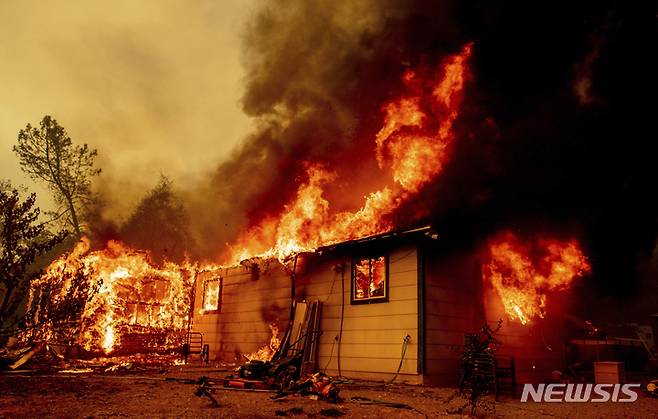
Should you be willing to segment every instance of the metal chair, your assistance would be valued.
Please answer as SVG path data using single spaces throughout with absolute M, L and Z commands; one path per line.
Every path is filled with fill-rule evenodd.
M 513 357 L 496 357 L 494 367 L 495 375 L 494 384 L 495 396 L 497 401 L 501 388 L 501 384 L 509 384 L 511 388 L 512 397 L 516 399 L 516 384 L 515 365 L 515 361 Z
M 201 355 L 201 362 L 208 363 L 208 345 L 203 345 L 203 334 L 196 332 L 188 332 L 185 337 L 185 342 L 183 348 L 183 354 L 185 363 L 187 364 L 189 355 Z

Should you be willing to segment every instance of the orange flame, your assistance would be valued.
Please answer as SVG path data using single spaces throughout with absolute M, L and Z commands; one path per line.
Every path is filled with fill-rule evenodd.
M 389 184 L 366 195 L 361 207 L 353 211 L 335 211 L 325 196 L 325 187 L 338 176 L 319 164 L 306 163 L 306 180 L 299 185 L 296 195 L 279 216 L 266 219 L 240 236 L 231 249 L 231 264 L 253 257 L 276 258 L 282 261 L 293 254 L 312 250 L 322 246 L 384 232 L 393 227 L 386 217 L 442 172 L 448 157 L 448 149 L 454 138 L 453 125 L 459 113 L 468 71 L 467 62 L 472 46 L 467 44 L 460 53 L 449 57 L 431 77 L 421 77 L 410 71 L 402 76 L 403 94 L 383 106 L 384 122 L 375 137 L 375 155 L 382 173 L 374 176 L 388 176 Z M 144 331 L 165 335 L 172 348 L 187 325 L 195 267 L 170 263 L 158 268 L 150 262 L 146 253 L 129 249 L 117 242 L 109 242 L 105 250 L 90 252 L 89 240 L 83 238 L 73 251 L 53 262 L 42 276 L 31 283 L 28 317 L 33 326 L 27 338 L 52 339 L 59 333 L 58 322 L 76 323 L 66 338 L 75 341 L 88 350 L 101 350 L 106 353 L 116 352 L 127 333 Z M 277 325 L 271 325 L 272 336 L 268 345 L 253 354 L 246 355 L 250 359 L 270 359 L 280 344 Z M 77 303 L 75 310 L 68 314 L 67 304 Z M 211 297 L 205 310 L 216 305 Z
M 393 226 L 384 218 L 390 214 L 413 194 L 441 173 L 447 158 L 448 147 L 454 139 L 453 124 L 459 114 L 468 69 L 466 64 L 472 50 L 469 43 L 459 54 L 448 57 L 434 78 L 424 79 L 409 71 L 402 77 L 406 90 L 402 96 L 384 105 L 384 123 L 374 139 L 376 156 L 380 169 L 390 169 L 392 185 L 372 192 L 366 196 L 360 209 L 353 212 L 332 212 L 330 203 L 324 196 L 324 186 L 336 178 L 336 174 L 328 171 L 318 164 L 307 164 L 307 180 L 300 185 L 294 199 L 286 206 L 279 217 L 269 218 L 242 234 L 232 246 L 231 263 L 253 257 L 277 257 L 280 261 L 293 254 L 312 250 L 322 246 L 384 232 Z
M 281 342 L 279 336 L 279 330 L 277 324 L 270 324 L 269 327 L 272 334 L 269 344 L 263 347 L 252 353 L 243 355 L 250 361 L 254 360 L 265 361 L 270 361 L 276 352 L 279 347 Z
M 564 242 L 552 239 L 540 239 L 533 243 L 522 243 L 513 233 L 507 233 L 488 243 L 491 260 L 485 267 L 484 275 L 491 283 L 501 299 L 506 312 L 511 319 L 518 319 L 524 326 L 537 317 L 544 318 L 546 305 L 547 292 L 566 290 L 575 279 L 589 272 L 590 266 L 577 241 Z
M 148 331 L 161 334 L 165 340 L 170 340 L 186 329 L 191 296 L 190 292 L 193 278 L 191 266 L 180 266 L 169 262 L 159 269 L 151 264 L 146 253 L 132 250 L 117 242 L 109 242 L 106 249 L 89 253 L 89 241 L 84 237 L 70 254 L 64 255 L 52 263 L 41 277 L 33 281 L 29 293 L 28 312 L 30 321 L 39 326 L 32 332 L 47 340 L 53 338 L 62 319 L 56 317 L 64 311 L 79 309 L 79 313 L 67 313 L 67 321 L 77 321 L 80 325 L 75 341 L 87 350 L 101 350 L 108 355 L 120 344 L 122 334 Z

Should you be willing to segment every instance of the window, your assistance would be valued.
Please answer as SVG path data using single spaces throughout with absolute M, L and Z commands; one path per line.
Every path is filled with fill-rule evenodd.
M 221 296 L 222 282 L 221 278 L 217 278 L 213 279 L 204 280 L 203 291 L 202 309 L 204 313 L 216 313 L 220 311 L 221 305 Z
M 388 261 L 386 256 L 376 256 L 370 257 L 355 258 L 353 261 L 352 274 L 352 296 L 351 300 L 352 304 L 380 302 L 384 302 L 388 301 Z

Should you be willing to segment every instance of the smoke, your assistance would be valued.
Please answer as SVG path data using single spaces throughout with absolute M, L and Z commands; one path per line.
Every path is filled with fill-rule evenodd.
M 373 152 L 373 139 L 381 121 L 380 107 L 399 87 L 399 78 L 404 70 L 423 61 L 436 62 L 446 54 L 458 51 L 463 45 L 450 22 L 447 3 L 424 4 L 402 1 L 369 1 L 361 2 L 339 1 L 274 1 L 266 4 L 249 24 L 244 37 L 244 64 L 246 68 L 246 91 L 242 102 L 244 111 L 257 122 L 258 130 L 241 144 L 230 159 L 222 163 L 202 191 L 191 194 L 190 201 L 204 197 L 193 205 L 194 217 L 202 222 L 207 256 L 217 255 L 236 234 L 267 216 L 278 214 L 296 189 L 304 170 L 304 162 L 320 163 L 338 172 L 337 181 L 327 193 L 333 203 L 342 208 L 353 208 L 377 181 L 371 171 L 377 167 Z M 354 178 L 368 179 L 368 181 L 350 182 Z
M 237 105 L 242 94 L 239 31 L 255 2 L 243 0 L 199 0 L 189 4 L 174 0 L 115 1 L 110 8 L 105 3 L 80 0 L 45 2 L 34 0 L 5 0 L 0 3 L 0 80 L 0 101 L 0 178 L 11 178 L 14 184 L 24 184 L 15 156 L 11 150 L 19 130 L 29 123 L 36 126 L 44 115 L 53 115 L 67 130 L 75 142 L 88 144 L 99 151 L 98 164 L 104 172 L 95 182 L 95 188 L 105 197 L 104 217 L 115 221 L 125 219 L 141 197 L 156 184 L 162 171 L 182 188 L 195 183 L 228 154 L 233 147 L 250 129 L 249 121 Z M 29 188 L 38 192 L 40 208 L 48 210 L 48 192 L 28 183 Z
M 461 137 L 449 166 L 439 181 L 424 191 L 421 198 L 433 202 L 432 220 L 440 225 L 445 235 L 456 241 L 471 242 L 507 226 L 523 233 L 538 231 L 580 238 L 594 270 L 585 290 L 589 296 L 581 301 L 594 301 L 590 295 L 611 296 L 622 302 L 636 301 L 643 292 L 642 278 L 646 276 L 647 262 L 655 246 L 658 229 L 658 207 L 650 195 L 656 180 L 653 160 L 655 130 L 649 123 L 647 88 L 654 85 L 652 73 L 655 68 L 649 61 L 650 40 L 655 36 L 654 14 L 650 8 L 619 4 L 613 6 L 590 2 L 568 6 L 569 12 L 556 3 L 532 4 L 513 2 L 493 10 L 484 1 L 460 11 L 463 26 L 474 40 L 474 81 L 470 91 L 471 108 L 461 121 Z M 596 99 L 583 103 L 582 91 L 574 90 L 574 81 L 586 75 L 588 97 Z M 593 306 L 582 310 L 598 310 Z
M 372 141 L 382 119 L 381 105 L 398 91 L 400 77 L 406 69 L 435 64 L 467 43 L 473 41 L 472 81 L 467 88 L 465 106 L 456 126 L 458 137 L 443 175 L 394 214 L 400 225 L 429 221 L 438 224 L 445 238 L 461 244 L 474 243 L 505 228 L 527 233 L 545 232 L 582 241 L 594 269 L 589 289 L 600 295 L 637 296 L 643 266 L 655 246 L 658 229 L 658 208 L 649 198 L 655 181 L 644 97 L 652 78 L 648 61 L 654 15 L 649 8 L 619 4 L 610 6 L 595 1 L 575 4 L 510 2 L 498 6 L 488 2 L 379 1 L 365 2 L 335 1 L 277 1 L 267 3 L 250 22 L 244 38 L 244 63 L 247 73 L 243 110 L 257 122 L 258 129 L 211 175 L 211 182 L 190 193 L 193 216 L 201 228 L 206 257 L 216 256 L 238 233 L 269 215 L 277 215 L 299 185 L 305 161 L 322 162 L 339 174 L 328 192 L 336 203 L 350 209 L 363 194 L 378 185 Z M 419 203 L 430 209 L 423 221 L 408 215 L 417 213 Z M 586 77 L 586 92 L 573 84 Z M 371 177 L 370 181 L 352 181 L 361 177 Z

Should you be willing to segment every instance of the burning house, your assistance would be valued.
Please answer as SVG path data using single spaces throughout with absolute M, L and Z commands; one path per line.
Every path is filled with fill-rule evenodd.
M 551 322 L 560 320 L 559 313 L 567 304 L 552 306 L 554 293 L 561 299 L 573 280 L 588 272 L 589 265 L 576 240 L 563 241 L 530 233 L 520 239 L 510 232 L 491 235 L 485 247 L 483 239 L 465 247 L 442 235 L 440 228 L 404 228 L 429 214 L 420 191 L 441 176 L 458 140 L 455 124 L 461 111 L 465 87 L 472 77 L 469 68 L 473 45 L 468 43 L 433 67 L 427 65 L 405 71 L 400 82 L 400 90 L 382 106 L 383 120 L 374 137 L 374 156 L 380 171 L 391 174 L 362 197 L 335 193 L 331 188 L 339 175 L 321 163 L 304 162 L 305 175 L 297 180 L 297 191 L 279 213 L 260 218 L 237 237 L 221 265 L 208 263 L 153 265 L 146 254 L 111 241 L 104 250 L 91 252 L 85 240 L 73 252 L 54 262 L 32 288 L 29 317 L 41 326 L 28 337 L 51 340 L 62 328 L 57 325 L 74 319 L 78 326 L 64 329 L 71 336 L 57 337 L 107 355 L 125 352 L 175 350 L 192 335 L 208 359 L 232 362 L 254 359 L 268 360 L 277 350 L 281 338 L 290 338 L 296 305 L 304 301 L 321 303 L 312 357 L 307 359 L 314 369 L 333 374 L 371 379 L 398 379 L 412 383 L 455 383 L 459 376 L 459 355 L 466 333 L 505 318 L 501 351 L 515 366 L 519 381 L 532 381 L 550 374 L 563 357 L 560 329 L 542 318 L 551 311 Z M 365 186 L 372 186 L 371 178 L 361 177 Z
M 558 3 L 427 0 L 306 1 L 298 0 L 127 3 L 111 8 L 37 4 L 6 1 L 5 49 L 6 112 L 2 113 L 3 138 L 17 140 L 3 148 L 0 185 L 0 307 L 0 416 L 77 416 L 65 410 L 79 403 L 78 416 L 214 416 L 210 411 L 189 409 L 196 396 L 209 398 L 220 416 L 377 416 L 399 408 L 431 417 L 449 414 L 480 416 L 494 392 L 499 415 L 626 416 L 630 410 L 607 403 L 570 405 L 522 405 L 521 383 L 547 389 L 542 400 L 549 401 L 553 385 L 578 392 L 610 384 L 641 386 L 650 396 L 658 396 L 658 207 L 651 198 L 657 179 L 648 93 L 654 77 L 649 60 L 657 14 L 652 7 L 589 1 Z M 337 401 L 339 388 L 344 401 L 329 410 L 314 400 Z M 651 400 L 638 400 L 639 412 L 656 412 Z M 279 399 L 296 393 L 317 398 L 295 397 L 284 411 Z M 497 400 L 512 383 L 512 399 Z M 41 411 L 30 410 L 33 400 L 42 400 Z M 47 111 L 39 125 L 29 121 Z
M 293 260 L 248 261 L 241 265 L 202 272 L 197 278 L 191 331 L 203 334 L 203 343 L 208 344 L 211 358 L 231 362 L 254 358 L 268 360 L 277 347 L 262 346 L 272 334 L 287 327 L 292 301 L 318 301 L 322 303 L 315 368 L 330 374 L 363 379 L 404 381 L 419 384 L 458 384 L 460 372 L 459 358 L 466 334 L 476 330 L 485 323 L 495 324 L 500 319 L 505 319 L 501 335 L 500 357 L 515 360 L 518 381 L 533 382 L 550 376 L 552 370 L 564 363 L 564 347 L 559 325 L 564 319 L 552 305 L 551 321 L 541 319 L 547 304 L 546 295 L 513 295 L 519 292 L 511 285 L 488 281 L 491 271 L 520 268 L 512 265 L 503 267 L 496 247 L 487 265 L 478 249 L 456 250 L 428 226 L 411 230 L 391 232 L 339 243 L 296 255 Z M 554 256 L 547 281 L 558 281 L 560 276 L 567 284 L 588 268 L 579 250 L 552 243 L 549 252 L 564 252 Z M 525 256 L 508 249 L 508 258 L 518 258 L 520 263 L 527 263 Z M 544 292 L 553 286 L 536 284 L 535 293 Z M 534 281 L 542 281 L 536 271 Z

